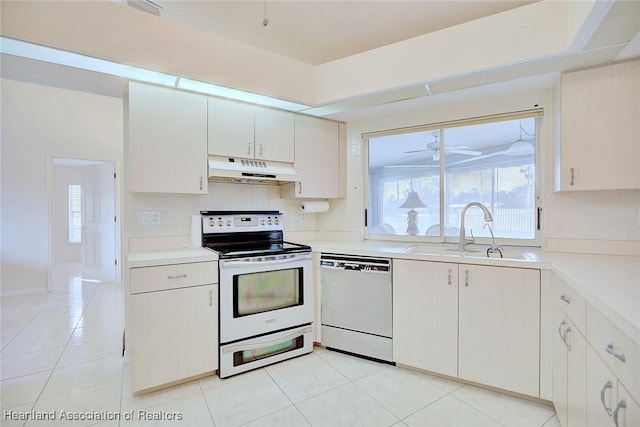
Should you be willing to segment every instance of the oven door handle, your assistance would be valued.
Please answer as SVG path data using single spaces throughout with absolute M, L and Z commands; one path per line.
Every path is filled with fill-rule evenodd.
M 292 263 L 299 261 L 311 260 L 312 258 L 309 254 L 304 256 L 297 256 L 288 258 L 271 260 L 255 261 L 243 261 L 242 259 L 220 260 L 219 265 L 220 269 L 227 268 L 239 268 L 259 266 L 267 266 Z
M 312 326 L 308 326 L 303 329 L 295 330 L 291 334 L 279 337 L 279 338 L 271 340 L 258 343 L 246 344 L 240 344 L 233 346 L 226 347 L 221 349 L 221 352 L 226 354 L 241 351 L 251 350 L 259 347 L 263 347 L 271 345 L 275 345 L 280 343 L 297 337 L 306 333 L 312 332 Z

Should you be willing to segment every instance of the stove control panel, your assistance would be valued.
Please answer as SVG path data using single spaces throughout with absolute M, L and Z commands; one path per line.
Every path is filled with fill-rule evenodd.
M 216 212 L 202 212 L 202 228 L 203 234 L 218 233 L 249 232 L 254 231 L 278 231 L 283 230 L 282 223 L 282 213 L 275 211 L 267 212 L 238 212 L 234 213 Z

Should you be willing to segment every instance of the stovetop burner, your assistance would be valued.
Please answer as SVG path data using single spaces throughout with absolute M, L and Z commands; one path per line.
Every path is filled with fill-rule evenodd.
M 246 257 L 260 255 L 269 255 L 286 253 L 311 252 L 310 246 L 283 241 L 282 213 L 275 211 L 241 211 L 237 212 L 223 211 L 202 211 L 202 245 L 217 252 L 221 258 Z

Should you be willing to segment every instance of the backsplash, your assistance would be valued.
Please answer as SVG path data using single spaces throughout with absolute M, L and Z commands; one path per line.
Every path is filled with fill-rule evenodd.
M 128 212 L 128 238 L 153 237 L 188 236 L 190 231 L 191 215 L 199 214 L 201 210 L 277 210 L 283 213 L 285 239 L 288 235 L 301 236 L 312 233 L 316 227 L 316 214 L 303 214 L 300 208 L 300 200 L 292 199 L 280 199 L 280 187 L 272 185 L 241 184 L 209 182 L 209 191 L 207 196 L 131 194 Z M 139 224 L 138 217 L 139 212 L 158 211 L 160 224 Z

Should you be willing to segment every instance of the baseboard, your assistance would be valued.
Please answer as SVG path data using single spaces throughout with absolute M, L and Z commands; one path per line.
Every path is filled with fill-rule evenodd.
M 4 290 L 0 291 L 0 297 L 6 297 L 22 295 L 41 293 L 47 292 L 48 291 L 46 287 L 40 287 L 38 288 L 21 289 L 15 290 L 6 291 Z

